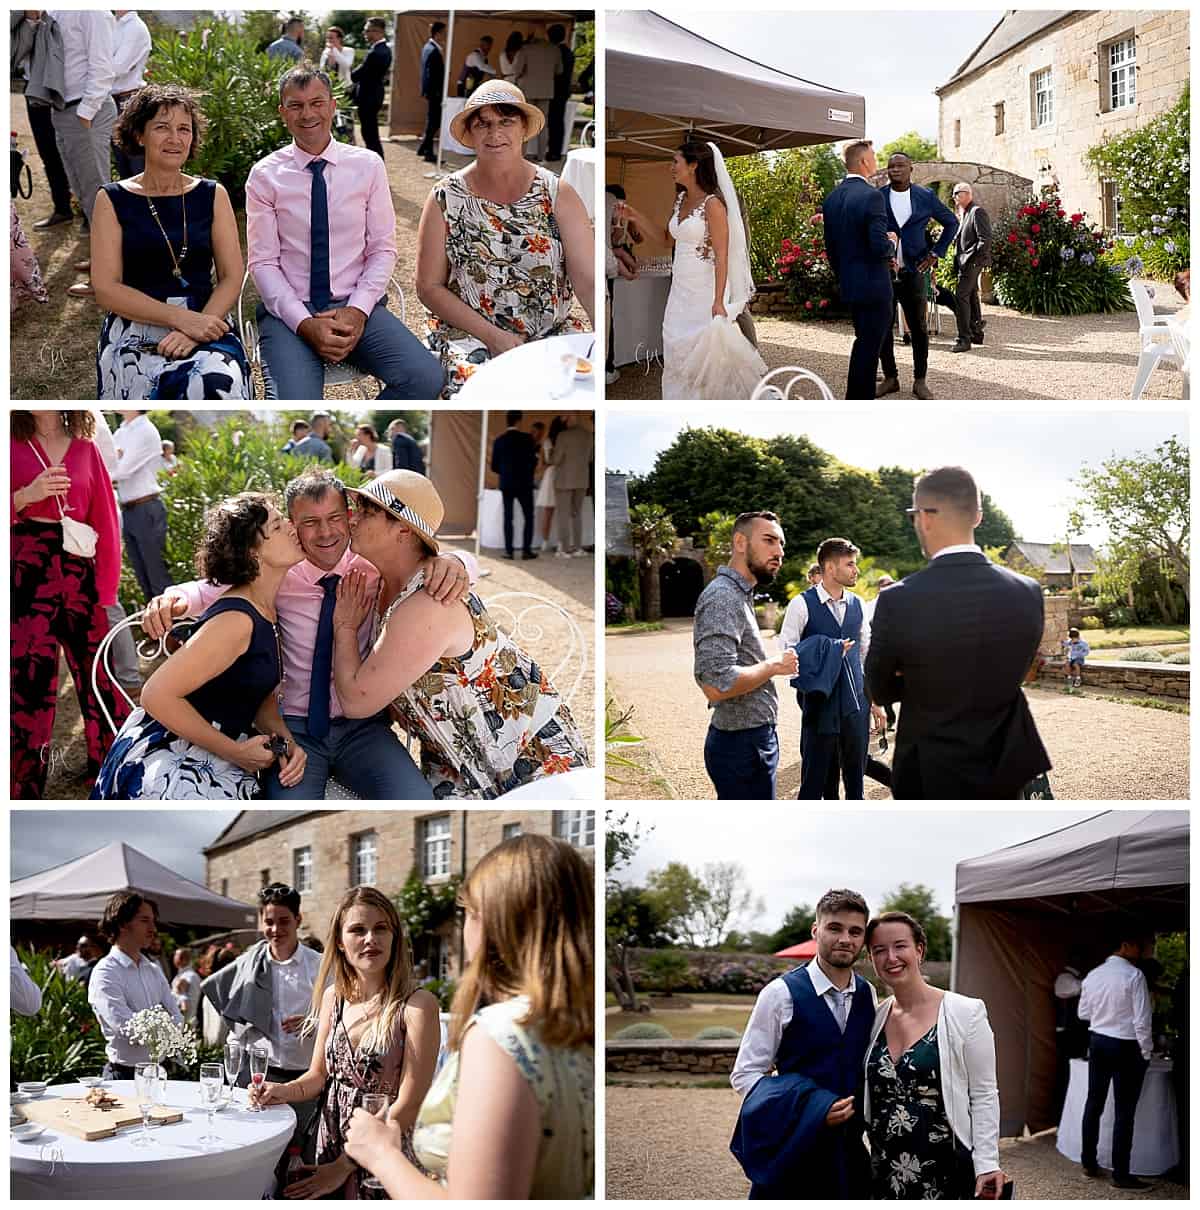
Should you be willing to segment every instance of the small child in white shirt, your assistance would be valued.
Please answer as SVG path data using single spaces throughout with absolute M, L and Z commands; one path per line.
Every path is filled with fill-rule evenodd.
M 1066 680 L 1068 686 L 1080 687 L 1083 668 L 1086 658 L 1090 651 L 1090 645 L 1080 637 L 1080 631 L 1076 628 L 1069 628 L 1068 639 L 1063 641 L 1064 654 L 1067 662 L 1066 671 Z

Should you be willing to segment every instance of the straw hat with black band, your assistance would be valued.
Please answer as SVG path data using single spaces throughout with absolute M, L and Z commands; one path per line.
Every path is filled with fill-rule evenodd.
M 527 101 L 521 90 L 512 83 L 502 80 L 489 80 L 476 89 L 465 101 L 464 108 L 450 120 L 450 135 L 463 146 L 474 148 L 474 133 L 467 129 L 467 120 L 474 113 L 486 106 L 510 105 L 520 109 L 526 119 L 524 141 L 528 141 L 538 135 L 545 125 L 545 116 L 539 108 Z
M 444 505 L 438 492 L 429 479 L 413 471 L 397 468 L 380 475 L 361 487 L 346 487 L 348 493 L 368 498 L 391 515 L 411 527 L 425 545 L 436 555 L 440 550 L 436 532 L 444 519 Z

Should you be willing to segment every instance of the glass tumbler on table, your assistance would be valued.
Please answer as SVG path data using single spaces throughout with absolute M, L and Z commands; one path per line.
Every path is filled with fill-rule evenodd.
M 384 1092 L 363 1093 L 361 1102 L 362 1108 L 374 1116 L 379 1117 L 385 1116 L 392 1099 L 390 1095 Z M 379 1179 L 364 1170 L 364 1174 L 360 1179 L 359 1184 L 360 1188 L 377 1192 L 382 1192 L 385 1188 Z
M 132 1141 L 133 1146 L 142 1147 L 153 1146 L 154 1142 L 149 1133 L 149 1118 L 160 1092 L 159 1086 L 160 1082 L 158 1065 L 154 1062 L 146 1062 L 135 1065 L 135 1087 L 137 1104 L 142 1118 L 142 1131 Z
M 251 1081 L 252 1087 L 259 1088 L 265 1083 L 269 1060 L 269 1052 L 264 1048 L 252 1046 L 249 1051 Z M 254 1109 L 261 1110 L 262 1106 L 254 1105 Z
M 214 1131 L 214 1114 L 221 1097 L 224 1084 L 222 1065 L 217 1063 L 203 1063 L 200 1067 L 200 1085 L 201 1103 L 207 1112 L 207 1132 L 198 1139 L 201 1144 L 212 1145 L 223 1141 Z

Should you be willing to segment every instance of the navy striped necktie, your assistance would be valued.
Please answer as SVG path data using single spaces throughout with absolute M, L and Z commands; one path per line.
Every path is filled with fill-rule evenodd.
M 311 253 L 310 266 L 310 301 L 315 311 L 320 312 L 328 309 L 332 299 L 330 279 L 329 250 L 329 220 L 327 191 L 323 173 L 328 163 L 322 159 L 314 159 L 307 167 L 313 176 L 311 199 L 310 230 Z

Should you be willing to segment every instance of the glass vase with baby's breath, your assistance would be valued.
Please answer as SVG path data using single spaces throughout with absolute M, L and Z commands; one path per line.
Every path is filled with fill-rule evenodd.
M 137 1011 L 121 1030 L 131 1042 L 145 1048 L 159 1072 L 159 1097 L 164 1095 L 167 1075 L 163 1064 L 167 1059 L 189 1068 L 196 1063 L 198 1041 L 193 1029 L 174 1020 L 160 1004 L 151 1008 Z

